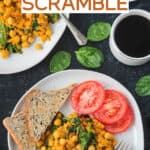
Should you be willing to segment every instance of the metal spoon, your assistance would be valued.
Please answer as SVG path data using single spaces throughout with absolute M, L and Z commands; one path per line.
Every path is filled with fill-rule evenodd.
M 86 36 L 81 33 L 71 22 L 66 16 L 65 14 L 60 14 L 60 15 L 65 21 L 68 27 L 72 33 L 74 37 L 79 45 L 86 45 L 87 44 L 87 40 Z

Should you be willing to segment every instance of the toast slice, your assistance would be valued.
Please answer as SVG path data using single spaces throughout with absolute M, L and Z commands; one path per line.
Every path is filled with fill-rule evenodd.
M 40 140 L 41 136 L 46 130 L 47 128 L 50 124 L 56 114 L 59 110 L 60 108 L 63 104 L 68 98 L 72 90 L 75 86 L 75 84 L 73 85 L 71 85 L 63 89 L 50 91 L 51 92 L 43 92 L 38 90 L 34 90 L 29 93 L 26 97 L 25 99 L 26 107 L 26 117 L 30 135 L 34 141 L 36 141 Z
M 18 145 L 19 150 L 35 150 L 36 148 L 35 143 L 30 140 L 29 132 L 27 128 L 25 114 L 24 112 L 19 112 L 21 113 L 17 113 L 15 116 L 11 117 L 8 117 L 3 120 L 3 124 L 5 128 L 6 128 L 16 144 Z

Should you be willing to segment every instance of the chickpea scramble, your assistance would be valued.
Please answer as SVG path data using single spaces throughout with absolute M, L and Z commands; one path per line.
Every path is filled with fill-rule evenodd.
M 34 41 L 36 37 L 39 37 L 42 42 L 44 42 L 48 40 L 50 40 L 51 34 L 50 23 L 54 23 L 59 19 L 59 15 L 57 14 L 22 14 L 21 11 L 21 0 L 3 0 L 1 1 L 0 2 L 0 54 L 1 58 L 5 59 L 6 58 L 12 53 L 22 53 L 22 48 L 26 48 L 30 46 Z M 42 47 L 41 42 L 34 46 L 36 50 L 42 49 Z
M 116 141 L 114 135 L 110 133 L 105 131 L 104 126 L 103 124 L 87 115 L 80 115 L 80 117 L 77 113 L 73 113 L 68 116 L 69 117 L 64 117 L 62 113 L 59 112 L 54 119 L 51 126 L 50 126 L 42 137 L 41 140 L 36 143 L 36 146 L 42 150 L 113 150 L 115 145 L 116 145 Z

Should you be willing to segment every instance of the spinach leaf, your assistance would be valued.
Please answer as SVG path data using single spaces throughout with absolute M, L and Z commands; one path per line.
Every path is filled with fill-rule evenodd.
M 79 137 L 82 150 L 86 150 L 91 142 L 94 136 L 95 135 L 91 132 L 87 132 L 83 131 L 79 133 Z
M 108 37 L 110 34 L 111 29 L 111 25 L 109 23 L 105 22 L 98 22 L 93 24 L 89 27 L 87 35 L 88 40 L 93 41 L 97 42 L 95 41 L 101 41 L 107 38 L 108 38 Z
M 21 48 L 17 48 L 17 46 L 16 45 L 8 44 L 7 48 L 10 52 L 11 53 L 17 53 L 22 54 L 22 49 Z
M 37 20 L 37 17 L 35 15 L 33 22 L 32 29 L 35 30 L 36 28 L 40 26 L 40 25 Z
M 53 56 L 51 61 L 50 64 L 50 72 L 56 72 L 64 70 L 70 66 L 71 62 L 71 54 L 67 52 L 63 51 L 60 51 L 58 52 Z
M 54 23 L 58 21 L 60 17 L 60 15 L 58 14 L 46 14 L 48 17 L 49 22 Z
M 150 75 L 147 75 L 139 79 L 137 83 L 136 82 L 136 86 L 135 90 L 138 96 L 150 96 Z
M 85 46 L 86 47 L 82 47 L 77 51 L 75 52 L 76 56 L 77 59 L 80 64 L 88 68 L 96 68 L 100 67 L 103 63 L 104 62 L 104 58 L 103 54 L 99 49 L 91 47 Z
M 7 35 L 8 29 L 4 24 L 0 22 L 0 45 L 5 47 L 7 42 Z

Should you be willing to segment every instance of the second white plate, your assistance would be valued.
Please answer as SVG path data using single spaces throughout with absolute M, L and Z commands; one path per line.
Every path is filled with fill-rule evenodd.
M 52 33 L 51 40 L 44 43 L 43 44 L 43 49 L 40 51 L 36 51 L 35 48 L 35 44 L 41 40 L 37 39 L 36 40 L 29 48 L 27 48 L 23 49 L 23 54 L 13 54 L 7 59 L 6 60 L 0 59 L 0 74 L 8 74 L 17 73 L 28 69 L 36 65 L 42 61 L 51 51 L 57 43 L 61 37 L 64 32 L 65 28 L 66 28 L 66 24 L 63 18 L 60 18 L 59 21 L 52 25 L 51 24 Z M 69 17 L 69 14 L 66 16 Z
M 133 124 L 131 128 L 125 132 L 121 134 L 115 135 L 118 140 L 122 139 L 128 143 L 132 146 L 132 150 L 144 150 L 144 143 L 143 128 L 141 116 L 138 106 L 134 98 L 128 90 L 121 84 L 119 82 L 104 74 L 99 73 L 90 71 L 82 70 L 69 70 L 67 71 L 60 72 L 49 76 L 40 81 L 31 88 L 18 102 L 16 106 L 13 111 L 12 115 L 20 110 L 23 104 L 23 100 L 26 94 L 34 88 L 37 88 L 42 90 L 45 91 L 49 90 L 62 88 L 68 86 L 69 84 L 82 82 L 88 80 L 95 80 L 100 82 L 107 88 L 111 89 L 115 89 L 123 93 L 128 98 L 129 102 L 130 103 L 133 110 L 135 119 Z M 68 100 L 63 106 L 60 111 L 66 115 L 70 114 L 73 110 Z M 8 137 L 8 142 L 9 150 L 17 150 L 17 147 L 10 136 L 9 134 Z

